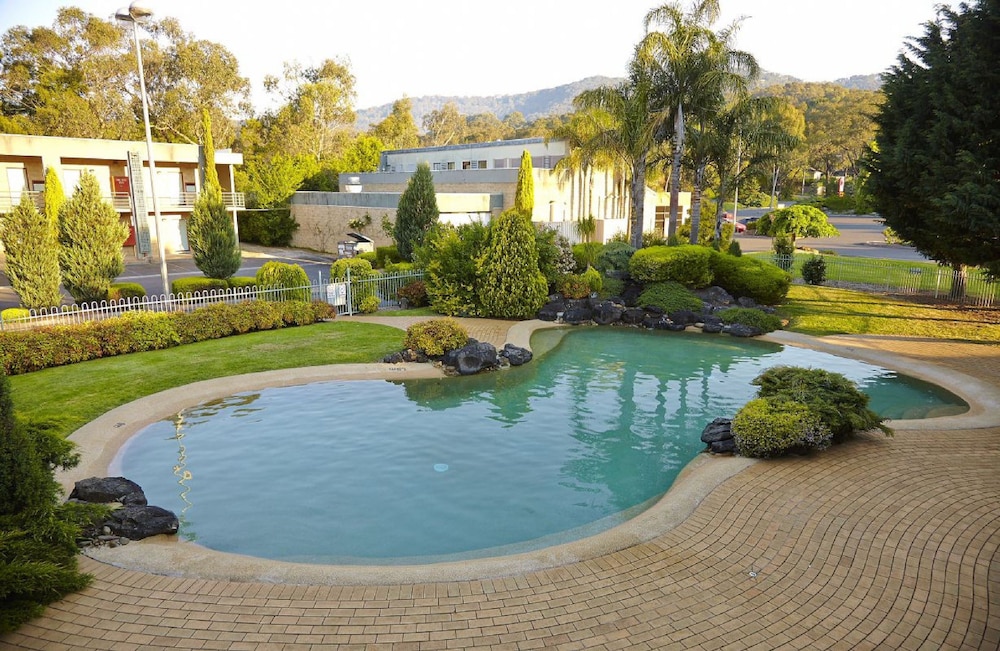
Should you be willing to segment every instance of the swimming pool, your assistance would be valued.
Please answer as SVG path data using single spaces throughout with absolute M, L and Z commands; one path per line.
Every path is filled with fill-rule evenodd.
M 139 432 L 120 452 L 114 470 L 142 484 L 151 503 L 171 509 L 181 517 L 181 535 L 216 550 L 289 561 L 348 564 L 424 563 L 516 553 L 582 537 L 614 526 L 646 507 L 668 489 L 679 470 L 704 448 L 698 437 L 705 423 L 717 416 L 730 416 L 755 393 L 749 381 L 767 367 L 780 364 L 820 367 L 845 374 L 872 394 L 874 409 L 891 418 L 918 417 L 914 410 L 940 415 L 962 412 L 964 402 L 930 385 L 900 378 L 878 367 L 821 353 L 757 341 L 683 333 L 644 332 L 628 329 L 538 331 L 531 340 L 535 351 L 550 351 L 525 367 L 468 378 L 397 382 L 339 381 L 253 391 L 197 406 Z

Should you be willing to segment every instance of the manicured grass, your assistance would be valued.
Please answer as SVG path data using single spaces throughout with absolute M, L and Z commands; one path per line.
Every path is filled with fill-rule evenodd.
M 143 396 L 196 381 L 238 374 L 295 367 L 347 363 L 369 363 L 401 348 L 405 332 L 388 326 L 342 321 L 334 321 L 307 326 L 253 333 L 192 344 L 169 349 L 95 360 L 11 377 L 13 403 L 19 416 L 29 420 L 50 422 L 64 436 L 109 410 Z
M 835 334 L 861 334 L 924 337 L 996 343 L 1000 343 L 1000 313 L 996 310 L 982 310 L 923 304 L 901 299 L 821 286 L 793 285 L 790 289 L 786 304 L 780 308 L 779 314 L 789 320 L 786 330 L 817 336 Z

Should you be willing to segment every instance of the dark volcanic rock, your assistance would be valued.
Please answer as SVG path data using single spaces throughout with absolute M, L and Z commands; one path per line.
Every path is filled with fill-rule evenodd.
M 507 343 L 498 354 L 507 358 L 511 366 L 519 366 L 531 361 L 533 355 L 530 350 Z
M 593 318 L 593 311 L 587 307 L 570 307 L 572 308 L 567 308 L 562 317 L 563 322 L 568 324 L 575 325 L 590 323 Z
M 152 536 L 162 534 L 176 534 L 179 527 L 179 521 L 176 515 L 170 511 L 156 506 L 127 506 L 112 512 L 106 524 L 115 535 L 125 537 L 132 540 L 140 540 Z
M 91 477 L 77 482 L 69 498 L 92 503 L 102 503 L 119 502 L 125 505 L 135 505 L 140 506 L 148 504 L 142 488 L 134 482 L 123 477 L 107 477 L 103 478 Z
M 753 337 L 762 335 L 764 332 L 758 328 L 738 323 L 733 323 L 725 330 L 731 335 L 737 337 Z

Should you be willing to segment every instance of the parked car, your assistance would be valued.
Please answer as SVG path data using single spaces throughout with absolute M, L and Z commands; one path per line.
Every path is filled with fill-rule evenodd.
M 739 234 L 745 232 L 747 228 L 746 224 L 742 220 L 734 224 L 735 233 Z M 734 222 L 734 216 L 730 213 L 726 212 L 723 216 L 724 220 L 732 225 Z
M 753 216 L 742 219 L 738 222 L 748 227 L 752 224 L 754 224 L 761 218 L 757 216 Z

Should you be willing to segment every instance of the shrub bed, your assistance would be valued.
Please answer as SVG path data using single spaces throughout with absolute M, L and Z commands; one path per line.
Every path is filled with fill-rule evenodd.
M 708 286 L 713 280 L 712 259 L 714 250 L 696 245 L 657 246 L 641 249 L 632 256 L 629 265 L 629 274 L 637 281 L 647 283 L 674 281 L 692 288 L 700 288 Z
M 770 332 L 781 329 L 782 325 L 781 319 L 773 314 L 769 314 L 761 310 L 752 308 L 733 307 L 720 311 L 719 316 L 725 324 L 740 324 L 756 328 L 764 332 Z
M 137 311 L 102 320 L 71 325 L 42 327 L 28 330 L 0 331 L 0 360 L 5 374 L 14 375 L 104 357 L 164 348 L 254 331 L 310 324 L 320 319 L 334 318 L 333 308 L 324 302 L 287 301 L 278 303 L 259 301 L 250 301 L 234 305 L 216 303 L 190 312 L 156 313 Z
M 761 304 L 774 305 L 784 301 L 791 283 L 791 275 L 774 265 L 751 257 L 739 257 L 715 252 L 711 260 L 714 282 L 736 297 L 748 297 Z
M 670 313 L 682 310 L 689 310 L 693 312 L 700 312 L 703 308 L 703 301 L 696 296 L 689 290 L 679 283 L 670 281 L 651 284 L 639 295 L 637 304 L 644 307 L 649 306 L 657 307 L 666 313 Z

